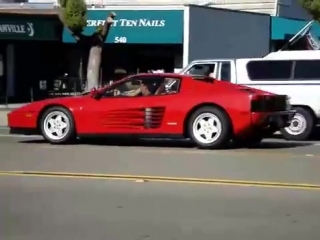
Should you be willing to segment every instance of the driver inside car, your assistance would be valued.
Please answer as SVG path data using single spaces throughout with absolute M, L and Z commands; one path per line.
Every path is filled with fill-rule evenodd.
M 147 96 L 152 95 L 152 84 L 146 84 L 142 81 L 140 79 L 139 83 L 140 82 L 139 88 L 137 88 L 137 89 L 126 93 L 125 95 L 128 96 Z

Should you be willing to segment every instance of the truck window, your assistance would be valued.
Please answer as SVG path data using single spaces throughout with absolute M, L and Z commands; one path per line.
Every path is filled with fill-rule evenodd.
M 225 81 L 226 81 L 230 82 L 231 80 L 231 66 L 230 62 L 221 62 L 220 73 L 220 80 Z
M 284 61 L 268 60 L 264 60 L 266 61 L 251 61 L 247 63 L 247 70 L 250 80 L 255 81 L 266 81 L 268 80 L 273 81 L 277 81 L 290 80 L 293 61 L 288 60 Z
M 320 80 L 320 61 L 318 60 L 299 60 L 297 61 L 296 62 L 294 72 L 294 80 Z
M 209 76 L 209 74 L 214 72 L 216 64 L 194 64 L 187 72 L 187 74 L 194 75 L 200 75 Z

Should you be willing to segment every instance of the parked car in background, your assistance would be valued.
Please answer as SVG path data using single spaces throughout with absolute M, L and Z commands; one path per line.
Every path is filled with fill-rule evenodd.
M 107 87 L 91 91 L 88 95 L 51 99 L 32 103 L 15 110 L 8 114 L 8 121 L 11 133 L 20 134 L 41 134 L 49 143 L 67 143 L 74 140 L 78 137 L 95 136 L 118 136 L 129 137 L 189 138 L 196 143 L 199 147 L 208 149 L 223 148 L 232 141 L 236 143 L 258 144 L 265 137 L 289 125 L 295 111 L 290 110 L 286 95 L 278 95 L 225 82 L 219 81 L 209 77 L 174 74 L 141 74 L 130 76 Z
M 181 70 L 180 74 L 203 75 L 212 76 L 219 80 L 247 86 L 258 89 L 278 94 L 284 94 L 289 96 L 292 107 L 296 113 L 289 127 L 281 129 L 282 135 L 289 140 L 305 140 L 310 137 L 314 129 L 319 122 L 320 116 L 320 51 L 280 51 L 269 54 L 263 58 L 243 59 L 219 59 L 197 60 L 192 62 L 187 66 Z

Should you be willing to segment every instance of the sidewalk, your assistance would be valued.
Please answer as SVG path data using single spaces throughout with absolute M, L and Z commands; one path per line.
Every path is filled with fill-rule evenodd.
M 12 110 L 8 109 L 0 109 L 0 127 L 7 126 L 8 122 L 7 124 L 7 114 Z
M 6 104 L 0 104 L 0 111 L 5 110 L 10 110 L 21 107 L 29 103 L 20 103 L 18 104 L 10 104 L 4 105 Z
M 28 103 L 23 104 L 23 103 L 21 104 L 12 104 L 4 105 L 0 105 L 0 127 L 4 127 L 4 126 L 6 127 L 8 123 L 7 122 L 7 114 L 12 110 L 16 108 L 18 108 Z

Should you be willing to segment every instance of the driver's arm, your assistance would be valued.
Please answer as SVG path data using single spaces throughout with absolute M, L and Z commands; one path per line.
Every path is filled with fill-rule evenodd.
M 127 93 L 126 92 L 126 96 L 134 96 L 132 97 L 137 96 L 141 93 L 141 90 L 142 89 L 138 88 L 135 90 L 131 91 Z

